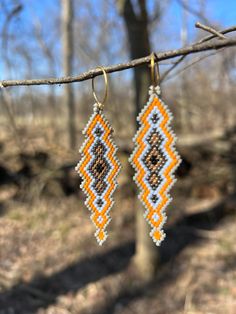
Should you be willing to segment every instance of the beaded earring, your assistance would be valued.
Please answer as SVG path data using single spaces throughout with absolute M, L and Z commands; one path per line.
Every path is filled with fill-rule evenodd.
M 91 212 L 91 219 L 95 225 L 96 229 L 95 236 L 99 245 L 103 244 L 107 237 L 107 233 L 106 228 L 111 219 L 109 215 L 110 210 L 114 202 L 112 196 L 117 186 L 116 179 L 120 169 L 120 164 L 116 157 L 117 148 L 113 141 L 112 136 L 113 130 L 103 114 L 104 105 L 107 98 L 108 90 L 108 80 L 106 71 L 103 67 L 99 67 L 103 73 L 105 84 L 105 92 L 103 100 L 99 101 L 95 92 L 94 81 L 94 77 L 92 80 L 93 95 L 96 102 L 94 105 L 94 112 L 90 118 L 83 132 L 85 134 L 86 138 L 80 150 L 82 158 L 76 167 L 76 171 L 80 174 L 82 181 L 81 187 L 87 197 L 85 203 L 87 207 Z
M 155 53 L 151 54 L 151 69 L 152 85 L 149 89 L 149 100 L 140 113 L 137 119 L 140 124 L 140 126 L 133 140 L 135 144 L 134 151 L 130 157 L 130 161 L 135 170 L 134 180 L 140 189 L 139 198 L 146 209 L 144 215 L 147 221 L 151 226 L 151 230 L 150 235 L 158 247 L 164 239 L 166 235 L 162 229 L 166 219 L 165 209 L 172 199 L 169 194 L 170 189 L 176 180 L 173 174 L 181 161 L 180 157 L 174 147 L 176 141 L 176 137 L 171 129 L 169 125 L 173 117 L 168 108 L 161 99 L 160 95 L 161 93 L 159 84 L 159 73 L 157 63 L 155 66 Z

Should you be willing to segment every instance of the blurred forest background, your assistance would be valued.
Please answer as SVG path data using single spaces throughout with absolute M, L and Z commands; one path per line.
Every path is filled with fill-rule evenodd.
M 174 114 L 174 129 L 179 138 L 177 146 L 183 161 L 177 172 L 178 181 L 172 191 L 173 201 L 167 210 L 166 239 L 158 250 L 149 238 L 149 227 L 142 216 L 143 209 L 138 202 L 128 158 L 133 148 L 132 138 L 136 128 L 135 117 L 146 101 L 150 82 L 150 69 L 146 66 L 109 74 L 109 98 L 105 108 L 105 113 L 115 130 L 115 139 L 119 148 L 118 155 L 123 167 L 118 179 L 119 187 L 115 194 L 115 205 L 111 211 L 112 221 L 108 227 L 109 237 L 102 248 L 97 245 L 93 235 L 94 229 L 84 204 L 84 194 L 79 190 L 80 179 L 73 169 L 79 159 L 78 149 L 83 140 L 82 131 L 92 112 L 93 100 L 90 80 L 72 84 L 44 86 L 10 87 L 0 90 L 0 314 L 36 313 L 41 314 L 94 313 L 146 313 L 150 314 L 183 313 L 193 314 L 204 313 L 236 314 L 236 245 L 235 241 L 236 203 L 236 117 L 235 102 L 236 62 L 235 47 L 186 56 L 178 66 L 172 68 L 176 59 L 160 62 L 163 97 Z M 148 0 L 54 0 L 50 1 L 0 0 L 0 79 L 23 79 L 77 75 L 99 65 L 106 66 L 149 55 L 153 51 L 161 51 L 180 48 L 208 35 L 194 27 L 196 20 L 221 30 L 235 24 L 236 6 L 235 1 L 189 0 L 152 1 Z M 100 76 L 96 81 L 98 88 L 103 93 L 103 80 Z

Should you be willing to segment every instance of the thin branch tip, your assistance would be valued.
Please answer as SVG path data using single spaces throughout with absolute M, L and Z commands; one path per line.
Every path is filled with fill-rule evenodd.
M 207 26 L 199 22 L 196 22 L 195 25 L 195 27 L 201 29 L 210 33 L 214 35 L 215 35 L 221 39 L 227 39 L 227 37 L 223 35 L 223 33 L 218 31 L 214 28 L 209 26 Z

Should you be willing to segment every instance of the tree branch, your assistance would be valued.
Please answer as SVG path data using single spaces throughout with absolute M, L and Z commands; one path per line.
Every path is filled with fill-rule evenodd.
M 219 40 L 209 41 L 217 35 L 212 35 L 202 39 L 202 40 L 198 42 L 183 48 L 172 50 L 156 53 L 157 59 L 158 61 L 162 61 L 180 56 L 183 56 L 195 53 L 212 50 L 217 50 L 225 47 L 236 46 L 236 39 L 232 38 Z M 18 86 L 35 85 L 42 85 L 63 84 L 84 81 L 103 74 L 102 70 L 96 68 L 89 71 L 83 73 L 77 76 L 72 76 L 57 78 L 30 79 L 28 80 L 6 80 L 0 81 L 0 87 Z M 124 70 L 150 63 L 151 57 L 147 56 L 137 59 L 135 59 L 129 62 L 105 67 L 106 72 L 110 73 Z M 236 25 L 230 28 L 231 31 L 236 30 Z M 220 32 L 225 34 L 225 31 Z
M 230 33 L 236 31 L 236 26 L 232 26 L 232 27 L 225 29 L 219 32 L 222 34 L 225 34 Z M 197 42 L 199 44 L 210 40 L 216 37 L 216 35 L 210 35 L 206 37 L 205 37 Z M 196 25 L 195 26 L 196 28 Z
M 199 28 L 206 31 L 211 33 L 217 36 L 221 39 L 227 39 L 227 37 L 222 34 L 223 33 L 219 32 L 213 28 L 209 26 L 206 26 L 202 24 L 199 22 L 198 21 L 195 25 L 196 28 Z

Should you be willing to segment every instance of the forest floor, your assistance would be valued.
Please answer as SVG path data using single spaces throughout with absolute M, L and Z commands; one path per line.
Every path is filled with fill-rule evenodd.
M 175 314 L 179 313 L 198 314 L 236 314 L 236 247 L 235 236 L 236 232 L 235 167 L 235 133 L 231 143 L 228 136 L 210 145 L 180 148 L 184 163 L 178 173 L 178 181 L 173 190 L 174 201 L 168 212 L 169 219 L 166 228 L 167 237 L 160 249 L 161 262 L 157 274 L 150 283 L 137 276 L 132 263 L 135 249 L 135 204 L 134 189 L 130 182 L 131 175 L 127 163 L 127 153 L 119 153 L 124 168 L 118 182 L 120 186 L 115 197 L 116 202 L 112 212 L 112 220 L 109 227 L 109 237 L 104 246 L 99 247 L 93 237 L 94 227 L 84 206 L 84 195 L 78 190 L 79 178 L 74 173 L 75 156 L 66 159 L 64 151 L 55 152 L 51 147 L 36 145 L 32 148 L 25 147 L 21 154 L 9 136 L 1 133 L 0 144 L 1 155 L 0 162 L 0 314 L 77 314 L 122 314 Z

